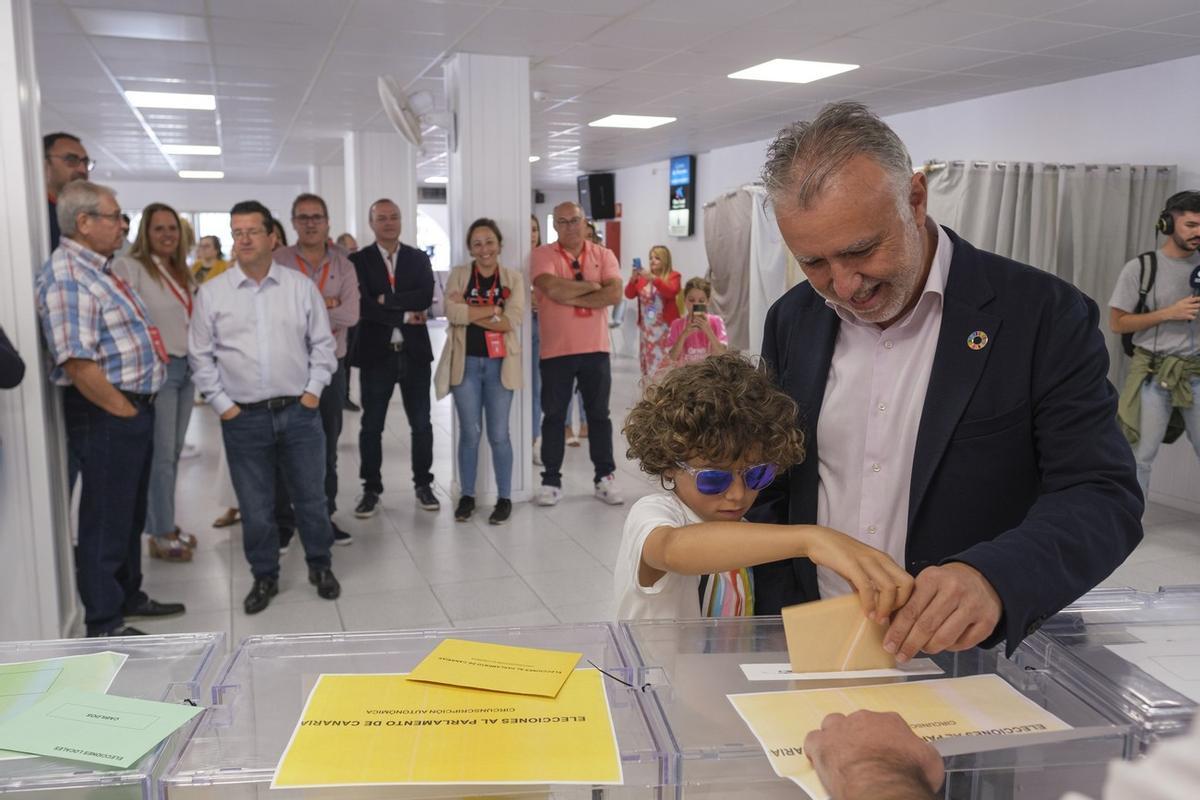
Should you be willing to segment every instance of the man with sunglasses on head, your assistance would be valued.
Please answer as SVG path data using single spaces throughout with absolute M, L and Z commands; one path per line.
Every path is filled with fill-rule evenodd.
M 55 251 L 60 241 L 60 227 L 56 212 L 57 198 L 67 184 L 73 181 L 86 180 L 96 163 L 90 159 L 80 139 L 75 135 L 64 132 L 56 132 L 45 135 L 43 139 L 45 184 L 48 196 L 50 236 L 50 249 Z
M 614 506 L 624 501 L 615 486 L 612 425 L 608 411 L 611 386 L 610 339 L 605 309 L 619 302 L 622 292 L 618 263 L 613 252 L 588 240 L 587 222 L 579 205 L 568 201 L 554 208 L 554 227 L 558 236 L 557 242 L 539 247 L 532 252 L 530 273 L 536 294 L 541 338 L 540 359 L 543 419 L 542 424 L 542 485 L 536 499 L 540 506 L 557 505 L 562 493 L 561 468 L 564 456 L 566 415 L 574 384 L 578 382 L 589 427 L 589 452 L 594 468 L 595 497 Z
M 337 447 L 343 424 L 343 409 L 347 378 L 345 362 L 349 329 L 358 323 L 360 311 L 359 285 L 355 269 L 340 247 L 329 245 L 330 224 L 326 202 L 318 195 L 304 192 L 294 200 L 291 213 L 292 223 L 297 235 L 297 244 L 272 251 L 275 262 L 300 272 L 311 279 L 322 296 L 335 340 L 338 365 L 321 396 L 319 408 L 326 441 L 326 466 L 324 490 L 336 545 L 350 545 L 353 540 L 351 535 L 339 528 L 334 520 L 338 487 L 337 464 Z M 293 516 L 282 495 L 277 522 L 281 525 L 281 546 L 287 548 L 294 528 Z
M 111 189 L 81 179 L 68 184 L 57 196 L 58 225 L 64 236 L 37 278 L 37 308 L 52 365 L 50 380 L 64 388 L 63 401 L 69 454 L 81 478 L 76 574 L 88 636 L 123 636 L 143 633 L 125 623 L 132 617 L 160 617 L 184 613 L 184 604 L 155 602 L 141 590 L 140 538 L 145 522 L 152 453 L 155 395 L 166 379 L 167 349 L 139 296 L 111 268 L 112 256 L 122 239 L 121 210 Z

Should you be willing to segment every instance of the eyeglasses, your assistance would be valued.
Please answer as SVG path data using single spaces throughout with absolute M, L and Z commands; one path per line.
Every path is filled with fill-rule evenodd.
M 239 240 L 245 238 L 253 238 L 264 235 L 268 232 L 265 229 L 260 227 L 261 228 L 241 229 L 232 230 L 231 235 L 234 240 Z
M 574 280 L 583 282 L 584 278 L 581 265 L 578 259 L 574 259 L 571 263 L 571 268 L 574 274 Z
M 72 169 L 82 164 L 89 173 L 96 168 L 96 162 L 87 156 L 81 157 L 74 154 L 61 155 L 55 154 L 47 154 L 46 158 L 56 158 L 61 160 Z
M 106 219 L 112 222 L 116 223 L 121 221 L 122 213 L 119 209 L 117 211 L 110 213 L 90 212 L 85 212 L 88 216 Z
M 298 215 L 293 217 L 293 221 L 302 225 L 319 224 L 328 218 L 324 215 Z
M 748 490 L 759 491 L 769 486 L 776 476 L 778 469 L 778 465 L 767 463 L 753 465 L 734 471 L 706 468 L 700 469 L 678 461 L 676 465 L 694 478 L 697 490 L 703 495 L 716 495 L 724 493 L 733 483 L 735 476 L 741 476 Z

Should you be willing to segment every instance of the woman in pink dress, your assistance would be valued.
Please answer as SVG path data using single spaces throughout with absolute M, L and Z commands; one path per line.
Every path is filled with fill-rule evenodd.
M 688 363 L 702 360 L 708 356 L 726 352 L 728 339 L 723 320 L 720 316 L 708 313 L 708 306 L 711 296 L 711 283 L 702 278 L 691 278 L 686 285 L 684 293 L 684 315 L 672 322 L 668 334 L 666 344 L 669 349 L 669 360 L 672 365 Z
M 639 357 L 642 376 L 651 376 L 667 365 L 669 347 L 667 337 L 671 324 L 680 317 L 677 301 L 681 282 L 680 274 L 673 270 L 670 251 L 665 246 L 657 245 L 649 249 L 649 271 L 642 268 L 639 259 L 635 259 L 631 278 L 625 288 L 625 298 L 638 300 L 638 326 L 640 334 Z

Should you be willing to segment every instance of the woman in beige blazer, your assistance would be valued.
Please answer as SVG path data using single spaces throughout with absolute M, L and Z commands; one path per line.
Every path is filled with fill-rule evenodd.
M 497 502 L 488 520 L 492 524 L 502 524 L 510 517 L 513 454 L 509 432 L 509 414 L 514 390 L 520 388 L 522 379 L 519 327 L 524 310 L 525 290 L 521 273 L 499 266 L 502 236 L 495 221 L 483 217 L 470 224 L 466 239 L 472 263 L 453 268 L 445 286 L 446 316 L 451 327 L 434 378 L 437 399 L 452 393 L 459 424 L 458 462 L 461 497 L 455 511 L 455 519 L 463 522 L 473 515 L 479 445 L 485 417 L 497 487 Z

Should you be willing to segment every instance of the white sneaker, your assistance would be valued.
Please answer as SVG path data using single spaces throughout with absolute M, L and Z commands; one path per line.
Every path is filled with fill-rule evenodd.
M 595 483 L 595 488 L 594 493 L 595 497 L 610 505 L 619 505 L 624 503 L 624 499 L 616 488 L 614 476 L 611 474 L 602 478 Z
M 536 501 L 539 506 L 556 506 L 561 498 L 562 492 L 561 488 L 546 485 L 542 485 L 538 492 Z
M 543 465 L 542 459 L 540 453 L 542 442 L 541 437 L 537 437 L 534 441 L 533 446 L 532 462 L 534 465 L 541 466 Z

